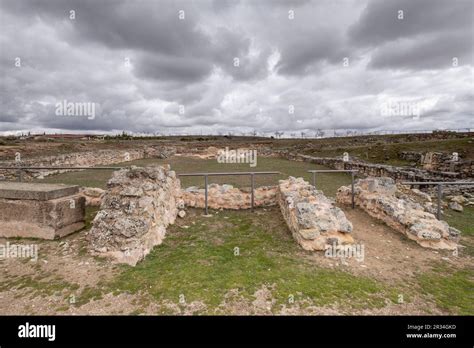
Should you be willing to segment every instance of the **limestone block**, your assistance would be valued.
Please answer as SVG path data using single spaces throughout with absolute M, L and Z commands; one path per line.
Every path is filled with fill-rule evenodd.
M 85 206 L 85 198 L 77 194 L 78 190 L 77 186 L 60 185 L 52 184 L 18 183 L 5 182 L 0 184 L 0 237 L 16 237 L 50 239 L 59 238 L 84 228 Z
M 352 224 L 347 219 L 343 211 L 337 207 L 320 191 L 301 178 L 290 177 L 288 180 L 280 180 L 277 194 L 278 202 L 284 218 L 295 240 L 306 250 L 325 250 L 326 246 L 335 244 L 340 245 L 353 244 L 354 241 L 350 233 L 352 232 Z
M 180 183 L 175 174 L 168 166 L 154 166 L 142 168 L 133 166 L 129 168 L 116 171 L 109 181 L 98 213 L 93 222 L 93 226 L 89 233 L 88 238 L 93 251 L 104 256 L 112 257 L 116 261 L 120 263 L 127 263 L 133 266 L 147 255 L 156 245 L 161 244 L 165 236 L 167 226 L 175 221 L 178 211 L 178 205 L 180 194 Z

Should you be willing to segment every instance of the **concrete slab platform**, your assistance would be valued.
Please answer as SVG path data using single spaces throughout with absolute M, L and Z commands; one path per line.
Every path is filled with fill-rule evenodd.
M 0 198 L 8 199 L 29 200 L 47 201 L 50 200 L 60 198 L 77 194 L 79 190 L 79 186 L 73 185 L 56 184 L 36 183 L 10 182 L 0 182 Z

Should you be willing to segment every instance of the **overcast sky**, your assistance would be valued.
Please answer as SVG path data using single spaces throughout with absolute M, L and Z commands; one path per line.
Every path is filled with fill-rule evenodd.
M 349 0 L 305 1 L 256 0 L 118 1 L 113 0 L 75 1 L 62 0 L 44 1 L 0 0 L 0 132 L 33 131 L 92 132 L 131 132 L 216 133 L 262 131 L 312 132 L 317 129 L 396 130 L 474 128 L 473 26 L 474 0 L 415 0 L 353 1 Z M 95 116 L 58 114 L 58 103 L 95 103 Z

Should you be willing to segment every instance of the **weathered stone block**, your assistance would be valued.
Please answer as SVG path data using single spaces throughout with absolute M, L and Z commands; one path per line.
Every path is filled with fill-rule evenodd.
M 326 246 L 335 244 L 340 245 L 351 244 L 355 242 L 350 234 L 352 231 L 352 225 L 347 219 L 343 211 L 337 207 L 321 192 L 301 178 L 290 177 L 288 180 L 280 180 L 277 193 L 278 201 L 284 218 L 295 240 L 306 250 L 325 250 Z
M 445 222 L 436 219 L 435 215 L 429 212 L 420 204 L 416 202 L 406 194 L 399 190 L 393 179 L 385 177 L 386 178 L 376 178 L 360 179 L 355 182 L 355 203 L 370 215 L 384 222 L 396 230 L 402 233 L 422 246 L 428 248 L 453 250 L 457 248 L 457 242 L 459 239 L 459 231 L 451 227 Z M 351 187 L 343 186 L 338 191 L 337 196 L 337 201 L 346 204 L 351 204 Z
M 88 238 L 92 249 L 101 255 L 111 257 L 120 263 L 126 263 L 134 265 L 141 260 L 152 250 L 155 245 L 161 244 L 165 236 L 167 226 L 175 221 L 178 212 L 179 198 L 181 193 L 179 181 L 176 177 L 175 172 L 170 170 L 168 166 L 163 167 L 159 166 L 142 168 L 133 166 L 129 169 L 124 169 L 115 172 L 109 181 L 101 205 L 101 209 L 96 216 L 93 222 L 93 226 L 89 233 Z
M 77 186 L 29 183 L 15 183 L 5 182 L 0 185 L 0 219 L 0 237 L 16 237 L 50 239 L 59 238 L 79 230 L 84 227 L 85 205 L 85 199 L 75 192 L 79 191 Z

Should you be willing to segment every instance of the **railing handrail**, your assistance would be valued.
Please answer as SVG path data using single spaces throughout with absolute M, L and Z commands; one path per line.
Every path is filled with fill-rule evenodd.
M 355 173 L 359 172 L 359 170 L 353 170 L 355 169 L 348 170 L 344 170 L 330 169 L 328 170 L 309 170 L 306 172 L 312 173 L 312 177 L 313 185 L 316 189 L 316 173 L 350 173 L 351 175 L 351 204 L 353 210 L 355 207 L 355 192 L 354 187 Z
M 275 171 L 263 171 L 259 172 L 207 172 L 187 173 L 179 173 L 176 175 L 181 176 L 217 176 L 238 175 L 270 175 L 281 174 L 281 172 Z
M 473 184 L 474 186 L 474 181 L 466 182 L 467 181 L 456 182 L 452 182 L 447 181 L 443 182 L 403 182 L 400 184 L 405 185 L 456 185 Z
M 463 181 L 461 182 L 402 182 L 402 185 L 410 185 L 408 186 L 417 185 L 436 185 L 437 187 L 437 219 L 441 221 L 441 210 L 442 190 L 442 186 L 447 185 L 463 185 L 470 184 L 474 185 L 474 182 L 469 182 Z
M 358 170 L 309 170 L 306 172 L 315 173 L 323 173 L 340 172 L 353 172 L 355 173 L 360 171 Z
M 179 176 L 203 176 L 205 181 L 205 212 L 208 216 L 208 176 L 219 176 L 242 175 L 251 175 L 251 206 L 252 212 L 254 209 L 254 196 L 255 186 L 254 179 L 255 175 L 269 175 L 282 174 L 277 171 L 262 171 L 260 172 L 215 172 L 201 173 L 203 172 L 195 173 L 186 173 L 176 174 Z
M 127 167 L 90 167 L 82 166 L 76 167 L 54 166 L 0 166 L 0 169 L 25 170 L 39 170 L 43 169 L 52 170 L 56 169 L 59 170 L 82 170 L 91 169 L 102 170 L 100 169 L 107 170 L 114 170 L 126 168 Z

